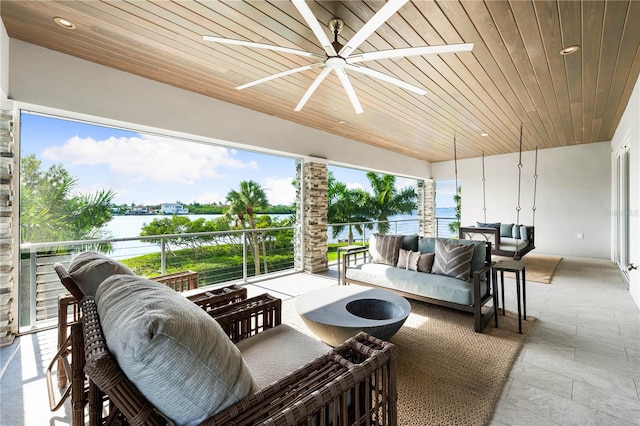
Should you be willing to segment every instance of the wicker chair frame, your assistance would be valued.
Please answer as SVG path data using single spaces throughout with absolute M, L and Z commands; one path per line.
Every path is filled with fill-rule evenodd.
M 92 382 L 87 380 L 83 371 L 85 362 L 83 334 L 80 319 L 79 303 L 85 296 L 77 284 L 61 263 L 55 263 L 54 268 L 61 282 L 70 293 L 58 296 L 58 350 L 48 367 L 45 374 L 51 411 L 56 411 L 63 405 L 66 399 L 71 398 L 72 425 L 76 426 L 85 425 L 85 407 L 89 404 L 89 425 L 96 425 L 102 422 L 102 410 L 97 408 L 109 403 L 104 394 L 99 391 Z M 247 299 L 247 289 L 236 285 L 231 285 L 226 287 L 200 291 L 190 291 L 187 298 L 208 312 Z M 198 272 L 187 271 L 186 273 L 171 274 L 168 279 L 169 283 L 188 280 L 198 283 Z M 56 365 L 58 391 L 54 390 L 52 375 Z M 236 329 L 240 331 L 240 327 L 229 324 L 227 328 L 230 335 Z M 161 281 L 165 276 L 152 278 L 155 281 L 167 284 Z M 55 395 L 60 395 L 58 400 Z
M 269 386 L 249 396 L 206 420 L 202 425 L 312 425 L 386 425 L 395 426 L 397 422 L 397 392 L 396 373 L 397 353 L 394 345 L 372 337 L 363 332 L 340 346 Z M 133 425 L 166 425 L 167 421 L 139 391 L 121 370 L 107 348 L 94 299 L 87 296 L 82 304 L 86 364 L 85 371 L 92 382 L 108 395 L 113 414 Z M 248 337 L 280 323 L 280 300 L 267 295 L 263 295 L 240 303 L 237 310 L 227 306 L 219 310 L 221 323 L 233 324 L 232 341 Z M 237 329 L 237 324 L 257 322 L 262 326 L 253 327 L 249 333 L 245 328 Z M 246 319 L 242 319 L 242 312 L 247 312 Z

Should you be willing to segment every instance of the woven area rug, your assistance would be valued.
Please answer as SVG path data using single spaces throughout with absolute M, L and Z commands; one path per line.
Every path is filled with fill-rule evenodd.
M 487 425 L 490 419 L 506 378 L 518 354 L 527 333 L 535 319 L 529 316 L 527 321 L 523 321 L 523 334 L 518 334 L 517 316 L 507 310 L 507 317 L 499 316 L 499 329 L 493 327 L 493 318 L 482 333 L 475 333 L 473 329 L 473 315 L 415 301 L 411 301 L 412 313 L 398 333 L 390 341 L 397 345 L 399 354 L 398 367 L 398 425 Z M 283 302 L 283 322 L 313 336 L 295 311 L 293 300 Z
M 556 271 L 558 266 L 563 258 L 558 256 L 544 255 L 530 253 L 522 257 L 521 261 L 525 263 L 526 273 L 526 280 L 531 281 L 548 284 L 550 284 Z M 492 256 L 492 260 L 496 262 L 500 260 L 512 260 L 510 257 Z M 514 278 L 515 274 L 505 272 L 505 277 Z

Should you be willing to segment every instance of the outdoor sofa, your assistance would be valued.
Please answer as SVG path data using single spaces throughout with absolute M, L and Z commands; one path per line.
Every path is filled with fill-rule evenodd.
M 511 257 L 515 260 L 520 260 L 522 257 L 535 248 L 535 226 L 521 225 L 510 223 L 478 223 L 474 226 L 459 227 L 459 238 L 462 239 L 486 241 L 492 243 L 492 255 Z
M 496 302 L 489 308 L 482 308 L 488 301 L 494 298 L 491 277 L 491 243 L 484 241 L 458 240 L 428 237 L 381 235 L 375 234 L 370 237 L 369 246 L 358 250 L 351 250 L 346 254 L 342 265 L 345 284 L 357 284 L 378 287 L 392 291 L 405 297 L 472 313 L 474 317 L 474 330 L 481 333 L 495 311 Z M 363 263 L 358 263 L 357 258 L 364 252 L 369 252 Z

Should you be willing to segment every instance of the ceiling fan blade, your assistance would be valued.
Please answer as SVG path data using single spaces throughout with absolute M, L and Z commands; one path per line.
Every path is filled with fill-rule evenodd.
M 324 30 L 307 4 L 305 0 L 292 0 L 292 2 L 304 19 L 322 46 L 328 56 L 336 56 L 336 52 L 331 42 L 324 31 Z
M 265 77 L 245 84 L 240 86 L 236 87 L 236 89 L 241 90 L 275 79 L 282 77 L 299 72 L 305 71 L 315 67 L 324 65 L 324 62 L 316 63 L 288 70 Z
M 329 68 L 325 68 L 316 78 L 312 84 L 305 93 L 293 111 L 300 111 L 306 103 L 316 89 L 328 74 L 331 70 Z
M 204 35 L 203 38 L 206 41 L 210 41 L 225 44 L 235 45 L 248 47 L 253 48 L 265 49 L 287 53 L 289 53 L 307 57 L 313 57 L 324 58 L 324 56 L 317 54 L 296 49 L 266 44 L 247 41 L 224 38 L 212 36 Z
M 347 60 L 348 63 L 354 63 L 373 60 L 385 59 L 401 57 L 451 53 L 470 51 L 473 49 L 473 43 L 464 43 L 462 44 L 455 44 L 417 47 L 394 49 L 379 51 L 369 52 L 349 57 Z
M 360 66 L 348 64 L 344 67 L 350 70 L 364 74 L 374 78 L 376 78 L 397 86 L 404 89 L 415 93 L 419 95 L 424 96 L 427 92 L 425 89 L 412 85 L 389 75 L 379 72 L 369 68 Z
M 359 47 L 361 43 L 380 27 L 385 21 L 399 10 L 408 0 L 389 0 L 346 44 L 337 54 L 345 58 L 349 56 L 349 54 Z
M 362 107 L 358 99 L 354 89 L 344 69 L 342 68 L 335 68 L 336 73 L 338 76 L 352 104 L 355 110 L 356 114 L 359 114 L 363 112 Z

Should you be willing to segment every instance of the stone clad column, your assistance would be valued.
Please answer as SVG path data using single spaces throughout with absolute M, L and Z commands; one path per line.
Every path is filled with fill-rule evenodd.
M 298 162 L 297 167 L 297 194 L 296 217 L 295 264 L 296 269 L 313 273 L 328 270 L 327 249 L 328 240 L 327 235 L 327 216 L 328 212 L 327 203 L 327 164 L 311 162 Z
M 435 183 L 433 179 L 429 179 L 425 180 L 418 180 L 416 189 L 417 197 L 417 203 L 418 229 L 419 235 L 429 237 L 436 237 L 435 220 Z
M 14 263 L 15 241 L 14 236 L 17 232 L 17 209 L 14 202 L 15 170 L 13 122 L 12 112 L 5 110 L 0 110 L 0 347 L 8 345 L 12 343 L 17 332 L 17 322 L 14 317 L 17 310 L 17 290 Z

